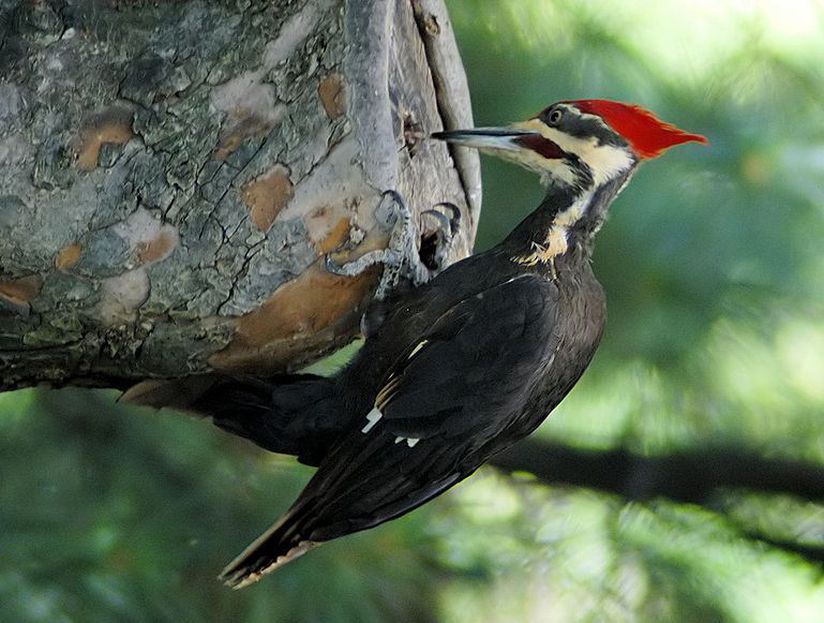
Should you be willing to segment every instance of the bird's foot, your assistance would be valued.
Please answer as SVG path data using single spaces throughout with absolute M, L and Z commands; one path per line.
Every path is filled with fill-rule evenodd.
M 327 255 L 326 260 L 326 269 L 334 274 L 344 276 L 355 276 L 372 266 L 379 263 L 384 265 L 382 277 L 375 294 L 375 299 L 384 300 L 402 284 L 407 282 L 415 288 L 428 281 L 444 268 L 454 236 L 460 224 L 460 210 L 451 203 L 442 203 L 422 213 L 422 227 L 418 226 L 412 213 L 398 192 L 385 191 L 375 215 L 391 231 L 387 248 L 366 253 L 357 259 L 343 264 L 338 264 Z M 448 208 L 452 215 L 447 216 L 437 208 Z
M 427 210 L 422 213 L 423 226 L 421 231 L 419 256 L 424 265 L 429 269 L 433 276 L 444 269 L 453 245 L 453 240 L 460 227 L 461 213 L 459 208 L 451 202 L 440 202 L 432 209 Z M 451 214 L 447 216 L 440 208 L 447 210 Z

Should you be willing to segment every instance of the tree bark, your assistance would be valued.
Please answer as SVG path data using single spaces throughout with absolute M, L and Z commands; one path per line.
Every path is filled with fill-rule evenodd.
M 389 231 L 373 214 L 384 190 L 399 190 L 416 213 L 448 200 L 462 210 L 463 226 L 449 261 L 470 253 L 481 202 L 477 156 L 470 152 L 449 153 L 444 145 L 424 140 L 431 130 L 472 125 L 466 81 L 442 0 L 174 0 L 0 0 L 0 390 L 47 382 L 122 386 L 143 378 L 174 378 L 218 370 L 264 374 L 298 367 L 351 340 L 376 281 L 377 271 L 355 278 L 335 277 L 322 268 L 325 253 L 345 261 L 386 244 Z

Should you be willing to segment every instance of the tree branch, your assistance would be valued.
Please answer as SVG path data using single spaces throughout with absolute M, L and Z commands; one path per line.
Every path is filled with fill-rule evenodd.
M 806 462 L 767 458 L 753 452 L 743 452 L 741 448 L 718 446 L 696 450 L 676 452 L 666 456 L 648 457 L 620 449 L 593 451 L 579 449 L 553 442 L 526 440 L 495 458 L 491 463 L 507 472 L 528 471 L 545 483 L 573 485 L 619 495 L 627 500 L 644 501 L 659 498 L 717 508 L 711 504 L 712 496 L 722 490 L 745 489 L 756 492 L 786 494 L 824 503 L 824 467 Z M 824 566 L 824 547 L 770 536 L 734 521 L 733 525 L 744 538 L 796 555 L 813 564 Z
M 602 451 L 583 450 L 552 442 L 527 440 L 493 459 L 492 464 L 506 471 L 528 471 L 547 483 L 581 486 L 619 495 L 629 500 L 641 501 L 661 497 L 680 502 L 706 505 L 712 495 L 723 489 L 747 489 L 763 492 L 788 494 L 824 503 L 824 467 L 806 462 L 767 458 L 753 452 L 743 452 L 740 448 L 717 446 L 696 450 L 676 452 L 662 457 L 648 457 L 621 449 Z

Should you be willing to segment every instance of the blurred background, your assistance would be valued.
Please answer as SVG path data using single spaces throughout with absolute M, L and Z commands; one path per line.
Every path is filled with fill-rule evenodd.
M 287 507 L 312 471 L 289 460 L 267 455 L 200 422 L 171 412 L 134 411 L 113 404 L 114 393 L 24 391 L 0 396 L 0 621 L 414 621 L 475 622 L 548 621 L 822 621 L 824 610 L 824 243 L 824 6 L 814 0 L 657 2 L 448 0 L 448 4 L 467 70 L 478 126 L 524 119 L 555 100 L 598 97 L 637 102 L 689 131 L 707 134 L 711 146 L 685 145 L 644 166 L 617 202 L 598 240 L 594 267 L 608 294 L 610 319 L 604 342 L 588 374 L 533 438 L 530 448 L 559 448 L 572 456 L 557 473 L 502 472 L 490 467 L 414 514 L 369 532 L 326 545 L 250 589 L 231 593 L 214 580 L 219 569 Z M 522 170 L 487 159 L 484 163 L 484 205 L 477 248 L 493 245 L 541 199 L 538 181 Z M 669 457 L 691 459 L 670 485 L 657 486 L 645 468 Z M 630 483 L 609 479 L 609 456 L 628 457 Z M 606 474 L 590 470 L 580 457 L 606 457 Z M 712 480 L 722 474 L 754 475 L 744 489 L 735 478 Z

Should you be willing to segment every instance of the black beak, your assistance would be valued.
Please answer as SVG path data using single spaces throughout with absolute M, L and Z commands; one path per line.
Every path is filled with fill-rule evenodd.
M 448 142 L 458 145 L 480 149 L 495 150 L 520 150 L 524 148 L 523 140 L 529 137 L 540 137 L 539 133 L 529 130 L 518 129 L 509 127 L 483 127 L 471 129 L 437 132 L 431 133 L 431 138 Z

